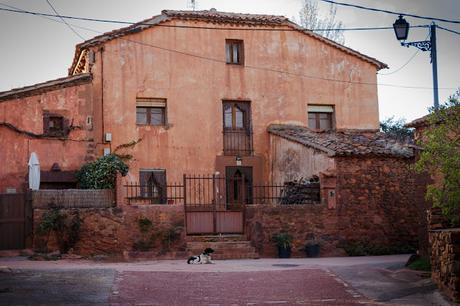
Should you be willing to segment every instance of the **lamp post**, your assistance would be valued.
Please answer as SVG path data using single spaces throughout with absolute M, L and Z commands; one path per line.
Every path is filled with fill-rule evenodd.
M 437 66 L 437 60 L 436 37 L 436 24 L 433 22 L 430 26 L 430 39 L 425 41 L 405 42 L 408 36 L 409 28 L 409 23 L 400 15 L 393 25 L 395 33 L 397 39 L 401 41 L 401 45 L 408 47 L 413 46 L 423 51 L 430 51 L 431 62 L 432 64 L 433 84 L 434 106 L 435 109 L 438 109 L 439 105 L 438 89 Z

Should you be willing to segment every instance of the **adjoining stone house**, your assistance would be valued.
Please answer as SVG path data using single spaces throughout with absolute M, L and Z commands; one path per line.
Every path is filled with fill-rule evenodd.
M 342 136 L 340 130 L 374 134 L 379 128 L 376 71 L 387 67 L 377 60 L 303 29 L 282 16 L 225 13 L 214 11 L 167 11 L 134 25 L 101 35 L 77 45 L 68 77 L 6 92 L 0 93 L 0 158 L 12 166 L 0 169 L 0 192 L 20 190 L 27 177 L 27 161 L 31 152 L 38 152 L 42 169 L 48 172 L 49 186 L 63 187 L 53 180 L 59 171 L 75 171 L 85 162 L 111 152 L 121 145 L 142 139 L 129 153 L 133 155 L 128 176 L 119 181 L 117 191 L 118 204 L 128 209 L 128 189 L 123 185 L 133 182 L 154 187 L 150 193 L 139 187 L 136 192 L 158 202 L 181 205 L 185 201 L 183 193 L 179 200 L 169 195 L 168 185 L 184 182 L 184 174 L 213 174 L 228 181 L 242 176 L 247 187 L 264 182 L 281 183 L 296 176 L 320 175 L 324 216 L 342 214 L 346 205 L 353 206 L 353 211 L 347 212 L 343 224 L 355 224 L 353 239 L 374 237 L 391 232 L 385 240 L 398 239 L 399 243 L 413 242 L 412 232 L 408 228 L 416 221 L 410 210 L 416 200 L 405 193 L 413 186 L 403 166 L 411 162 L 411 149 L 392 143 L 383 150 L 385 139 L 377 137 L 375 141 L 362 141 L 362 136 Z M 342 148 L 343 142 L 358 148 L 349 156 L 331 155 L 334 150 L 323 144 L 299 147 L 298 141 L 279 135 L 282 125 L 295 130 L 294 125 L 307 127 L 301 131 L 334 131 L 336 146 Z M 261 209 L 248 214 L 243 232 L 251 239 L 257 236 L 260 254 L 270 254 L 262 245 L 269 243 L 271 232 L 282 231 L 284 220 L 261 236 L 268 227 L 256 220 Z M 297 169 L 282 169 L 287 148 L 292 148 L 301 161 L 310 155 L 311 161 L 302 162 Z M 328 222 L 338 230 L 336 219 L 325 217 L 324 223 L 308 231 L 317 233 Z M 406 234 L 397 237 L 395 224 L 401 223 Z M 331 245 L 336 245 L 342 236 L 330 234 Z M 321 139 L 325 134 L 318 133 L 308 137 Z M 305 231 L 300 231 L 296 239 L 304 239 Z M 231 219 L 235 216 L 229 212 L 221 217 Z M 244 202 L 255 202 L 254 198 L 246 196 Z M 227 197 L 233 186 L 226 185 Z M 367 209 L 374 204 L 382 209 Z M 401 221 L 394 221 L 398 213 Z

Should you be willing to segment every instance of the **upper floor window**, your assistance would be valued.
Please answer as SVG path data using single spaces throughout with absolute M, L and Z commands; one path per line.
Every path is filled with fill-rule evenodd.
M 248 102 L 223 102 L 224 118 L 224 129 L 249 129 L 250 123 L 250 106 Z
M 67 135 L 68 130 L 66 127 L 66 123 L 63 116 L 56 114 L 45 112 L 43 118 L 43 127 L 44 133 L 46 136 L 57 137 L 63 137 Z
M 142 125 L 146 125 L 161 126 L 166 125 L 166 99 L 150 98 L 136 98 L 136 124 Z
M 226 42 L 226 63 L 229 64 L 234 64 L 243 65 L 244 63 L 244 47 L 243 40 L 239 40 L 227 39 Z
M 329 130 L 333 129 L 333 117 L 334 111 L 332 106 L 322 105 L 308 105 L 308 128 L 316 130 Z

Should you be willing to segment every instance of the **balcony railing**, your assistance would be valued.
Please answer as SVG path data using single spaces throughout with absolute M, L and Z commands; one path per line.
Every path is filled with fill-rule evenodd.
M 252 131 L 245 129 L 229 129 L 225 128 L 223 132 L 224 155 L 241 155 L 245 156 L 254 154 L 253 153 Z

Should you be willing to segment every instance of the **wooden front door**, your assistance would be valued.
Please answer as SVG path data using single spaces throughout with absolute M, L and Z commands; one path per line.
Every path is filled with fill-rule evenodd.
M 226 187 L 227 205 L 250 204 L 252 203 L 252 167 L 226 167 Z

